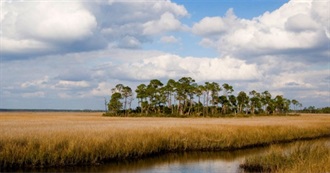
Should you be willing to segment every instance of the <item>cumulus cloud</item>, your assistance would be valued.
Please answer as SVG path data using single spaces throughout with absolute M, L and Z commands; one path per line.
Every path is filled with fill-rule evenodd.
M 87 38 L 92 36 L 97 24 L 95 17 L 81 4 L 78 2 L 70 2 L 40 1 L 36 2 L 5 2 L 1 3 L 3 12 L 1 17 L 2 29 L 2 45 L 4 45 L 1 50 L 6 60 L 19 55 L 24 56 L 54 53 L 60 49 L 61 49 L 61 43 L 67 46 L 75 42 L 84 40 Z
M 88 93 L 88 95 L 93 96 L 108 96 L 111 92 L 111 87 L 112 89 L 114 85 L 109 84 L 111 83 L 104 82 L 100 82 L 97 86 L 97 87 L 92 89 L 90 93 Z
M 305 14 L 300 14 L 302 13 L 298 14 L 297 14 L 287 19 L 286 23 L 285 24 L 285 29 L 289 31 L 296 32 L 305 32 L 312 31 L 318 28 L 319 27 L 317 23 L 311 18 L 312 17 Z
M 203 18 L 199 23 L 195 24 L 194 24 L 193 28 L 193 32 L 199 35 L 211 35 L 220 34 L 225 31 L 226 31 L 226 27 L 224 22 L 223 21 L 221 17 L 205 17 L 207 18 Z
M 183 5 L 179 5 L 168 0 L 164 1 L 165 0 L 151 0 L 153 1 L 147 0 L 132 1 L 122 0 L 110 0 L 106 2 L 109 5 L 114 5 L 115 7 L 119 7 L 123 5 L 128 7 L 127 8 L 129 9 L 122 9 L 126 12 L 133 12 L 134 15 L 130 17 L 133 14 L 128 14 L 124 13 L 119 16 L 123 17 L 120 19 L 116 19 L 121 21 L 124 19 L 131 19 L 131 17 L 134 17 L 134 19 L 145 18 L 152 18 L 156 16 L 152 16 L 148 15 L 148 13 L 157 14 L 162 14 L 167 11 L 172 13 L 176 15 L 177 16 L 186 16 L 188 13 L 184 6 Z M 104 3 L 103 1 L 100 3 Z
M 180 30 L 187 27 L 180 22 L 180 18 L 187 16 L 188 13 L 184 6 L 168 1 L 159 0 L 151 1 L 146 0 L 134 2 L 115 0 L 110 2 L 103 1 L 93 2 L 89 1 L 85 2 L 79 1 L 23 1 L 5 2 L 1 3 L 1 22 L 2 26 L 1 37 L 3 45 L 2 50 L 3 60 L 32 58 L 40 56 L 73 52 L 88 51 L 102 49 L 109 47 L 131 49 L 141 48 L 143 43 L 154 41 L 152 35 L 159 35 L 166 34 L 166 32 Z
M 233 27 L 239 23 L 234 20 L 236 20 L 236 16 L 234 14 L 233 9 L 229 9 L 226 14 L 225 17 L 207 17 L 203 18 L 200 22 L 194 24 L 192 28 L 192 32 L 198 35 L 205 36 L 213 36 L 221 34 L 226 32 L 232 29 L 232 27 Z
M 4 54 L 8 56 L 21 54 L 22 55 L 27 53 L 30 54 L 36 54 L 49 52 L 53 52 L 54 47 L 50 44 L 42 42 L 37 40 L 29 39 L 25 39 L 17 40 L 9 38 L 4 37 L 2 38 L 1 39 L 2 43 L 1 52 L 2 50 Z
M 142 44 L 138 39 L 132 36 L 126 36 L 122 39 L 121 39 L 118 45 L 119 47 L 124 48 L 140 48 Z
M 329 40 L 330 38 L 330 25 L 329 20 L 330 22 L 329 12 L 330 2 L 328 1 L 316 1 L 316 0 L 312 2 L 312 6 L 311 13 L 312 18 L 316 20 L 317 22 L 322 24 L 322 28 L 323 28 Z
M 155 78 L 167 79 L 168 78 L 179 78 L 185 76 L 189 76 L 195 79 L 200 81 L 215 80 L 251 80 L 256 79 L 261 76 L 261 71 L 258 70 L 256 64 L 247 64 L 245 61 L 229 57 L 221 58 L 209 58 L 187 57 L 181 57 L 177 55 L 167 54 L 159 56 L 148 58 L 141 61 L 136 62 L 132 63 L 125 63 L 120 65 L 112 66 L 114 70 L 110 73 L 114 77 L 118 76 L 120 78 L 131 80 L 149 80 Z
M 193 33 L 202 36 L 202 40 L 200 44 L 207 47 L 212 47 L 218 50 L 221 54 L 226 55 L 230 54 L 240 58 L 248 58 L 265 55 L 281 55 L 286 54 L 290 57 L 294 57 L 299 55 L 299 59 L 312 60 L 318 59 L 322 61 L 327 60 L 325 57 L 330 56 L 328 46 L 330 40 L 328 36 L 329 34 L 329 22 L 330 16 L 325 11 L 330 8 L 330 3 L 323 1 L 298 1 L 292 0 L 273 12 L 267 12 L 260 16 L 250 20 L 237 18 L 231 9 L 227 13 L 224 17 L 206 17 L 194 25 L 192 29 Z M 301 51 L 306 51 L 305 57 L 301 57 Z
M 65 56 L 57 57 L 44 57 L 44 62 L 39 59 L 33 59 L 25 61 L 7 62 L 2 66 L 3 71 L 2 84 L 0 92 L 2 99 L 8 100 L 2 104 L 6 105 L 7 101 L 14 98 L 22 98 L 55 99 L 59 102 L 72 99 L 84 99 L 99 100 L 95 103 L 96 107 L 104 105 L 104 97 L 109 97 L 111 89 L 117 84 L 120 83 L 134 87 L 141 83 L 146 83 L 153 79 L 160 79 L 165 81 L 171 78 L 178 79 L 184 76 L 189 76 L 193 78 L 198 82 L 211 81 L 215 81 L 221 84 L 226 81 L 227 83 L 232 84 L 237 92 L 242 90 L 247 92 L 253 90 L 262 91 L 267 90 L 274 94 L 283 94 L 288 98 L 295 98 L 305 103 L 309 98 L 302 97 L 313 93 L 318 94 L 324 100 L 326 95 L 328 93 L 329 73 L 328 69 L 320 70 L 315 69 L 301 62 L 284 61 L 278 62 L 275 57 L 265 57 L 262 62 L 252 63 L 229 56 L 216 58 L 204 57 L 183 57 L 179 55 L 138 50 L 129 50 L 129 52 L 116 51 L 104 52 L 89 52 L 77 54 L 69 54 Z M 139 58 L 135 59 L 133 58 L 139 54 Z M 87 76 L 85 72 L 89 72 Z
M 49 42 L 68 42 L 82 39 L 93 34 L 93 30 L 97 24 L 95 17 L 79 3 L 74 1 L 69 3 L 57 2 L 46 2 L 30 3 L 22 3 L 21 5 L 25 6 L 29 9 L 19 13 L 16 17 L 15 27 L 17 34 L 22 37 L 26 37 L 34 39 L 41 40 Z
M 179 20 L 177 20 L 173 14 L 166 12 L 161 16 L 159 20 L 149 21 L 143 24 L 144 29 L 143 30 L 143 34 L 148 35 L 158 34 L 164 32 L 170 31 L 179 30 L 182 28 L 181 23 Z
M 98 21 L 98 23 L 101 29 L 100 33 L 108 40 L 110 47 L 123 48 L 141 48 L 143 44 L 152 42 L 155 35 L 162 35 L 172 31 L 184 30 L 188 27 L 181 23 L 180 18 L 188 16 L 188 13 L 184 6 L 176 4 L 175 2 L 159 0 L 153 1 L 144 0 L 138 1 L 131 1 L 113 0 L 109 2 L 102 1 L 100 5 L 96 6 L 95 3 L 90 3 L 95 6 L 91 10 L 95 15 Z
M 161 37 L 160 41 L 164 43 L 175 43 L 180 42 L 178 41 L 180 40 L 175 37 L 171 35 L 172 36 L 165 36 Z

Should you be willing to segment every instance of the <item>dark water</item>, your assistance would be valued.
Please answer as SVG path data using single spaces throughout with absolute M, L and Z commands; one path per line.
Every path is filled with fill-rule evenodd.
M 267 150 L 267 148 L 263 148 L 249 149 L 233 151 L 226 151 L 204 152 L 199 151 L 195 152 L 170 153 L 158 156 L 150 157 L 137 160 L 123 161 L 115 163 L 108 163 L 103 165 L 95 166 L 85 166 L 54 168 L 24 169 L 14 171 L 16 172 L 102 172 L 137 173 L 148 172 L 146 173 L 185 172 L 189 173 L 212 172 L 239 172 L 239 164 L 243 162 L 245 157 L 256 154 L 261 153 Z
M 236 172 L 243 172 L 239 167 L 240 164 L 243 163 L 245 158 L 249 156 L 258 155 L 265 153 L 269 150 L 269 147 L 261 147 L 259 148 L 248 149 L 233 151 L 200 152 L 193 152 L 171 153 L 137 160 L 123 161 L 115 163 L 108 163 L 103 165 L 95 166 L 64 167 L 63 168 L 33 169 L 34 170 L 29 169 L 15 170 L 15 172 L 84 172 L 104 172 L 135 173 L 168 173 L 166 172 L 175 173 L 198 173 L 229 172 L 229 173 Z M 327 139 L 323 139 L 308 141 L 304 141 L 311 143 L 321 141 L 325 141 L 330 143 L 330 139 L 328 137 Z M 280 145 L 289 149 L 294 143 Z

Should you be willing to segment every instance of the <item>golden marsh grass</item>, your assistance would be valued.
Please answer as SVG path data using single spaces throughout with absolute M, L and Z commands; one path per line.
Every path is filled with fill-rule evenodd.
M 285 173 L 290 172 L 330 172 L 330 144 L 328 140 L 321 140 L 310 144 L 312 143 L 304 141 L 295 143 L 291 146 L 289 150 L 277 145 L 271 146 L 269 152 L 263 155 L 252 156 L 247 158 L 244 164 L 242 164 L 239 166 L 247 171 L 254 172 L 281 172 Z
M 1 112 L 0 117 L 0 164 L 2 168 L 18 167 L 53 166 L 88 164 L 97 164 L 112 160 L 131 159 L 153 154 L 158 154 L 169 152 L 199 150 L 228 150 L 274 143 L 281 141 L 290 141 L 305 138 L 313 138 L 321 136 L 330 135 L 330 115 L 308 115 L 284 117 L 274 117 L 223 118 L 133 118 L 104 117 L 99 113 L 49 113 L 39 112 L 35 113 L 29 112 L 13 112 L 7 113 Z

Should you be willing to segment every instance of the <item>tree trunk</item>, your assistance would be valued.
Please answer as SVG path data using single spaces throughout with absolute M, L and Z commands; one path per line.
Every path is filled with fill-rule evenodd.
M 188 114 L 189 116 L 192 108 L 192 99 L 190 99 L 190 104 L 188 112 Z
M 124 116 L 126 116 L 126 111 L 127 101 L 127 97 L 125 97 L 124 104 Z
M 206 115 L 208 115 L 208 109 L 209 95 L 207 91 L 206 96 Z
M 205 109 L 206 103 L 205 104 L 206 100 L 205 102 L 206 98 L 205 100 L 206 96 L 205 98 L 205 93 L 203 93 L 203 117 L 205 117 L 206 111 Z

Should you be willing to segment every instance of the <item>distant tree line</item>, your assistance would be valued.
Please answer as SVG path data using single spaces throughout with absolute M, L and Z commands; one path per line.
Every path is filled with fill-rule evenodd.
M 298 107 L 302 107 L 301 103 L 295 99 L 291 100 L 285 98 L 281 95 L 276 95 L 274 98 L 268 91 L 260 92 L 253 90 L 247 93 L 241 90 L 237 95 L 233 94 L 234 90 L 232 86 L 226 83 L 221 85 L 215 82 L 206 82 L 201 85 L 197 84 L 191 77 L 183 77 L 176 81 L 170 78 L 165 85 L 160 80 L 156 79 L 151 80 L 148 84 L 139 84 L 135 90 L 138 101 L 138 106 L 134 109 L 131 108 L 131 104 L 134 99 L 133 90 L 128 86 L 122 84 L 118 84 L 111 90 L 112 92 L 110 100 L 108 104 L 108 111 L 106 115 L 120 116 L 137 115 L 144 115 L 149 116 L 153 115 L 176 116 L 216 116 L 232 114 L 284 114 L 288 113 L 290 109 L 290 105 L 293 105 L 295 111 Z
M 0 112 L 104 112 L 104 110 L 100 110 L 84 109 L 4 109 L 0 108 Z
M 301 110 L 297 111 L 300 113 L 330 113 L 330 107 L 319 108 L 315 108 L 315 106 L 308 106 L 310 107 L 306 107 Z

